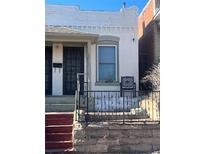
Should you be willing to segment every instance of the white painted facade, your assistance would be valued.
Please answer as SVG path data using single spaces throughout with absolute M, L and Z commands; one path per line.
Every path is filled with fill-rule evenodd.
M 67 44 L 71 46 L 76 43 L 82 44 L 84 47 L 84 71 L 86 74 L 85 80 L 88 80 L 90 90 L 120 90 L 119 84 L 121 76 L 134 76 L 136 84 L 136 88 L 138 91 L 138 40 L 136 36 L 137 32 L 137 11 L 135 7 L 131 8 L 124 8 L 117 12 L 93 11 L 81 11 L 78 7 L 74 6 L 52 5 L 46 5 L 46 26 L 55 29 L 55 27 L 60 28 L 58 29 L 68 28 L 75 31 L 65 35 L 63 30 L 59 31 L 52 31 L 46 30 L 46 43 L 49 42 L 53 47 L 53 62 L 62 63 L 63 61 L 63 46 Z M 97 82 L 97 70 L 98 72 L 97 63 L 97 46 L 102 44 L 101 43 L 100 39 L 104 37 L 103 41 L 108 43 L 112 45 L 112 37 L 117 38 L 118 40 L 116 48 L 117 48 L 117 79 L 118 79 L 116 83 L 102 84 Z M 63 70 L 56 70 L 53 67 L 52 82 L 52 95 L 63 95 Z M 107 40 L 104 38 L 108 38 Z M 105 45 L 106 43 L 102 43 Z
M 63 95 L 63 68 L 52 68 L 52 86 L 53 86 L 52 90 L 52 94 L 55 95 Z M 52 45 L 53 51 L 52 62 L 55 63 L 63 63 L 63 45 L 60 43 L 53 43 Z

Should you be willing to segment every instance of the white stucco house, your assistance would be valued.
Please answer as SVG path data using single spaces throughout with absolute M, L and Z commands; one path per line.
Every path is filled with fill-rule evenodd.
M 136 90 L 138 90 L 138 52 L 137 25 L 137 11 L 136 7 L 124 8 L 118 11 L 92 11 L 80 10 L 80 8 L 76 6 L 52 5 L 46 5 L 45 20 L 45 88 L 46 96 L 59 96 L 74 95 L 76 88 L 77 73 L 85 73 L 84 81 L 88 81 L 88 86 L 89 90 L 120 90 L 120 82 L 121 76 L 133 76 L 136 83 Z

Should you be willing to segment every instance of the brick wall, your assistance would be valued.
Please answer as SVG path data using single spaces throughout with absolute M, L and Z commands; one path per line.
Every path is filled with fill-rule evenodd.
M 139 48 L 139 81 L 146 75 L 147 71 L 151 69 L 152 66 L 158 64 L 160 61 L 160 33 L 159 18 L 154 18 L 156 14 L 160 9 L 160 1 L 158 0 L 149 0 L 148 2 L 141 13 L 138 18 L 138 28 Z M 148 85 L 140 84 L 140 82 L 139 82 L 140 88 L 138 89 L 143 90 L 151 90 L 149 84 Z
M 155 6 L 155 0 L 149 0 L 149 1 L 142 12 L 141 13 L 138 18 L 138 38 L 139 38 L 143 35 L 144 29 L 144 28 L 148 27 L 147 26 L 152 20 L 154 16 Z
M 159 151 L 160 147 L 160 128 L 159 124 L 137 125 L 118 125 L 110 124 L 108 125 L 104 124 L 90 125 L 86 127 L 80 127 L 79 124 L 74 126 L 73 132 L 74 136 L 73 137 L 73 142 L 75 151 L 81 153 L 81 152 L 86 153 L 142 153 L 150 153 L 154 151 Z
M 154 24 L 156 24 L 152 21 L 146 28 L 143 35 L 139 40 L 139 72 L 139 77 L 140 79 L 144 76 L 146 71 L 151 67 L 154 62 L 155 50 L 155 40 L 154 42 L 155 33 Z

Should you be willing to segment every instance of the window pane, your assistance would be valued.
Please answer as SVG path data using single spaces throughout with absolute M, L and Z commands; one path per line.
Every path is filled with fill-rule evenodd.
M 99 63 L 115 63 L 115 47 L 113 46 L 99 46 Z
M 116 75 L 115 70 L 115 64 L 99 64 L 99 80 L 108 81 L 114 81 L 115 79 L 115 73 Z

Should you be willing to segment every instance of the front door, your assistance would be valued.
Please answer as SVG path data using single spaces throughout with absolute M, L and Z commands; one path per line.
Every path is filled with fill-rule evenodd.
M 74 95 L 77 88 L 77 73 L 84 73 L 84 48 L 82 47 L 64 47 L 63 50 L 63 94 L 66 95 Z M 82 85 L 81 86 L 82 88 Z
M 45 95 L 52 95 L 52 47 L 45 47 Z

